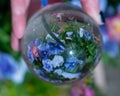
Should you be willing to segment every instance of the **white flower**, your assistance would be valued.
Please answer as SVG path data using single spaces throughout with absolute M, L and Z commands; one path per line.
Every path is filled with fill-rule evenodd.
M 66 32 L 66 35 L 69 37 L 74 33 L 72 32 Z
M 51 65 L 52 63 L 54 68 L 61 66 L 64 62 L 64 60 L 62 56 L 57 55 L 56 54 L 51 62 Z
M 11 80 L 15 82 L 15 83 L 19 83 L 18 84 L 23 82 L 24 80 L 25 75 L 28 70 L 26 65 L 23 59 L 21 57 L 20 63 L 17 70 L 13 75 L 12 77 L 11 75 Z
M 54 40 L 54 38 L 49 34 L 47 34 L 46 39 L 49 39 Z M 53 33 L 57 38 L 59 35 L 57 33 L 53 32 Z
M 53 72 L 57 73 L 58 75 L 62 75 L 63 71 L 64 70 L 58 69 Z
M 81 73 L 71 73 L 63 72 L 62 76 L 65 78 L 71 79 L 78 78 L 79 78 L 80 74 Z
M 84 30 L 85 29 L 79 28 L 79 36 L 82 37 L 83 37 L 83 36 L 84 32 L 83 34 Z
M 62 77 L 70 79 L 79 78 L 80 77 L 80 73 L 69 73 L 64 71 L 60 69 L 56 69 L 58 70 L 53 71 L 59 75 L 64 76 Z

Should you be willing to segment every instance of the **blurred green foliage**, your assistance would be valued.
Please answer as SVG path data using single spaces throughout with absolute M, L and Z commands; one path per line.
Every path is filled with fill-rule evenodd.
M 26 76 L 25 81 L 21 84 L 15 84 L 15 83 L 8 80 L 9 81 L 0 82 L 0 96 L 64 96 L 62 95 L 67 96 L 68 92 L 69 92 L 69 88 L 67 87 L 59 86 L 50 84 L 38 79 L 39 78 L 34 77 L 36 76 L 31 75 L 31 73 L 28 73 Z
M 117 7 L 117 6 L 120 2 L 120 0 L 108 0 L 108 4 L 109 4 L 115 8 Z
M 102 56 L 102 60 L 105 65 L 110 66 L 113 68 L 120 68 L 120 63 L 119 65 L 120 60 L 120 56 L 116 56 L 115 58 L 109 56 L 108 54 L 104 52 Z

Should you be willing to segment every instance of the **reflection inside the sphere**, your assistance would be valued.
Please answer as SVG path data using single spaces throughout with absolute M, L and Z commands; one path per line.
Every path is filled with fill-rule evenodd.
M 46 81 L 57 84 L 58 83 L 62 83 L 71 82 L 76 80 L 81 79 L 92 70 L 98 62 L 101 56 L 101 39 L 99 31 L 95 23 L 91 19 L 90 17 L 83 12 L 70 5 L 63 4 L 61 5 L 62 4 L 55 6 L 51 6 L 51 9 L 42 10 L 39 14 L 36 14 L 31 20 L 28 24 L 26 32 L 24 37 L 22 40 L 22 49 L 23 53 L 26 53 L 24 57 L 31 71 L 39 77 Z M 30 26 L 34 26 L 36 31 L 33 32 L 32 27 Z M 96 37 L 100 40 L 96 42 L 95 36 Z

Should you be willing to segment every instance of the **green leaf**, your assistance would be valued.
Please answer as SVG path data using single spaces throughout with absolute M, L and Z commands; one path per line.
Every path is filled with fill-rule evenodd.
M 94 59 L 93 56 L 89 56 L 86 60 L 86 63 L 92 63 Z

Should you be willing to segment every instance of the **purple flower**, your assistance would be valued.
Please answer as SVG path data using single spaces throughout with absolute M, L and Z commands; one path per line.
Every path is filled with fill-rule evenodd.
M 93 89 L 89 88 L 82 83 L 83 82 L 79 82 L 74 86 L 73 87 L 71 91 L 71 96 L 95 96 L 94 91 Z
M 47 72 L 51 72 L 53 69 L 53 67 L 51 63 L 51 60 L 47 59 L 48 60 L 42 60 L 43 66 L 43 67 Z
M 37 40 L 33 40 L 28 46 L 27 55 L 31 63 L 33 63 L 34 60 L 39 57 L 39 54 L 38 47 L 41 43 L 39 39 L 35 39 Z
M 32 62 L 39 57 L 38 47 L 37 49 L 37 47 L 33 45 L 34 46 L 28 47 L 28 49 L 27 54 L 30 61 Z
M 112 17 L 106 19 L 106 25 L 108 29 L 108 33 L 110 37 L 110 39 L 115 40 L 119 42 L 120 42 L 120 14 L 119 12 L 116 16 Z
M 55 13 L 51 15 L 58 19 L 59 22 L 63 21 L 62 15 L 63 17 L 64 13 Z

